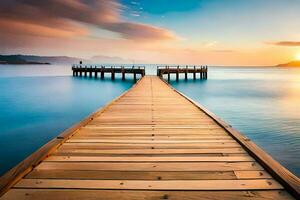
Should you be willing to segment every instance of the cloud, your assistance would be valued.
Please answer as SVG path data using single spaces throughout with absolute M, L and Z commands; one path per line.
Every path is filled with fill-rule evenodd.
M 127 22 L 121 19 L 121 15 L 124 8 L 117 0 L 44 0 L 40 1 L 34 0 L 1 0 L 0 7 L 0 20 L 1 24 L 0 29 L 0 33 L 8 32 L 10 33 L 36 35 L 47 37 L 62 37 L 83 36 L 89 34 L 88 25 L 118 33 L 123 38 L 135 40 L 172 40 L 178 38 L 171 31 L 161 28 L 145 24 L 131 22 Z
M 237 51 L 229 49 L 220 50 L 216 49 L 218 50 L 212 50 L 212 52 L 221 53 L 233 53 Z
M 269 42 L 266 44 L 270 44 L 280 46 L 286 46 L 295 47 L 300 46 L 300 41 L 280 41 L 278 42 Z

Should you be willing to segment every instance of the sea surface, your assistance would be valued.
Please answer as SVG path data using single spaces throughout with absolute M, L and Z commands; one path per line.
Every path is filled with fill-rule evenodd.
M 92 112 L 106 104 L 132 86 L 133 82 L 131 77 L 122 82 L 117 76 L 114 82 L 108 76 L 105 80 L 74 77 L 71 76 L 71 66 L 41 65 L 0 65 L 0 144 L 1 148 L 0 155 L 0 174 L 2 174 L 60 133 Z M 174 87 L 209 109 L 255 142 L 283 165 L 298 176 L 300 175 L 300 69 L 292 68 L 260 67 L 209 67 L 208 80 L 191 80 L 185 81 L 183 75 L 179 82 L 175 82 L 175 77 L 171 77 L 171 83 Z M 156 74 L 156 67 L 150 65 L 146 67 L 146 74 Z
M 235 67 L 210 67 L 207 80 L 186 81 L 182 80 L 178 82 L 172 80 L 171 83 L 174 87 L 207 108 L 248 137 L 261 147 L 284 166 L 294 173 L 299 177 L 300 175 L 300 69 L 294 68 L 262 67 L 249 68 L 245 67 L 241 68 Z
M 111 101 L 132 86 L 133 80 L 122 81 L 119 79 L 112 81 L 108 78 L 104 80 L 74 77 L 71 76 L 71 66 L 25 65 L 20 65 L 16 66 L 12 65 L 0 65 L 0 148 L 0 175 L 4 173 L 42 146 L 55 137 L 61 132 Z

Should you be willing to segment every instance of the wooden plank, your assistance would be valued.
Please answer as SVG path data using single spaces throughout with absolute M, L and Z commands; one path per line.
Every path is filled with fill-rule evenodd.
M 76 139 L 94 139 L 113 140 L 157 140 L 200 140 L 205 140 L 209 139 L 210 140 L 214 139 L 218 140 L 223 139 L 233 139 L 229 136 L 224 135 L 210 136 L 208 135 L 200 136 L 157 136 L 153 135 L 155 136 L 150 135 L 148 136 L 120 136 L 116 137 L 97 135 L 77 134 L 71 138 Z
M 45 161 L 49 161 L 48 162 L 52 161 L 71 162 L 236 162 L 253 161 L 255 160 L 251 157 L 246 155 L 242 156 L 238 156 L 232 157 L 227 156 L 223 157 L 139 157 L 130 156 L 132 157 L 123 157 L 115 156 L 112 157 L 102 156 L 52 156 L 45 159 Z
M 233 171 L 221 172 L 223 171 L 213 171 L 209 172 L 203 171 L 188 172 L 182 171 L 175 172 L 147 171 L 97 171 L 89 170 L 91 171 L 73 170 L 35 170 L 30 173 L 25 178 L 34 179 L 83 179 L 92 180 L 96 179 L 107 180 L 203 180 L 212 179 L 214 180 L 221 179 L 229 180 L 234 179 L 238 179 Z M 252 178 L 258 179 L 259 178 L 271 178 L 266 176 L 264 177 L 253 173 Z
M 143 194 L 148 193 L 144 200 L 150 197 L 168 200 L 169 196 L 159 196 L 159 190 L 166 195 L 173 194 L 172 199 L 199 199 L 203 197 L 223 199 L 227 197 L 231 199 L 257 199 L 261 198 L 286 199 L 292 198 L 284 190 L 284 189 L 259 163 L 240 146 L 241 142 L 220 123 L 213 118 L 207 112 L 203 112 L 179 93 L 174 91 L 165 83 L 154 77 L 145 77 L 132 89 L 126 93 L 119 99 L 106 107 L 105 112 L 98 113 L 87 123 L 74 131 L 68 138 L 64 138 L 64 142 L 59 144 L 60 148 L 47 154 L 48 158 L 43 158 L 41 163 L 31 168 L 18 179 L 22 178 L 4 197 L 11 198 L 20 197 L 20 199 L 30 196 L 32 199 L 40 197 L 41 191 L 45 192 L 43 199 L 54 197 L 55 193 L 60 194 L 65 193 L 64 198 L 85 199 L 87 189 L 92 192 L 109 192 L 112 197 L 121 192 L 132 192 L 133 198 L 122 195 L 118 199 L 139 199 L 136 195 L 141 189 Z M 186 196 L 179 198 L 181 193 L 174 190 L 186 190 Z M 195 196 L 195 193 L 204 196 Z M 211 192 L 206 190 L 216 190 Z
M 85 199 L 94 200 L 114 200 L 118 199 L 127 200 L 137 200 L 141 199 L 146 200 L 160 200 L 164 199 L 181 200 L 221 200 L 263 200 L 267 199 L 272 200 L 290 200 L 294 199 L 286 191 L 280 190 L 271 190 L 249 191 L 158 191 L 119 190 L 90 190 L 62 189 L 13 189 L 4 196 L 3 200 L 41 200 L 41 196 L 45 200 L 81 200 Z
M 270 179 L 246 180 L 184 180 L 152 181 L 141 181 L 113 180 L 70 180 L 36 179 L 23 179 L 15 185 L 14 188 L 39 188 L 70 189 L 108 189 L 151 190 L 252 190 L 275 189 L 283 189 L 283 187 L 274 180 Z
M 257 178 L 261 177 L 266 178 L 271 178 L 271 176 L 265 171 L 234 171 L 234 172 L 238 179 L 250 179 L 254 177 Z
M 86 143 L 109 143 L 121 143 L 132 144 L 136 144 L 140 143 L 145 144 L 149 143 L 150 144 L 154 143 L 157 144 L 163 144 L 176 143 L 180 144 L 185 143 L 203 143 L 220 142 L 224 142 L 233 141 L 233 139 L 232 138 L 228 139 L 217 139 L 209 140 L 211 139 L 203 140 L 120 140 L 98 139 L 75 139 L 72 138 L 67 141 L 67 142 L 72 143 L 81 143 L 79 142 Z
M 168 149 L 202 149 L 208 149 L 217 148 L 215 149 L 222 148 L 237 148 L 241 146 L 236 142 L 234 141 L 232 142 L 225 142 L 227 143 L 222 142 L 208 143 L 210 144 L 204 143 L 183 144 L 134 144 L 136 145 L 128 144 L 117 144 L 97 143 L 64 143 L 63 147 L 62 145 L 60 149 L 60 150 L 67 149 L 72 149 L 76 148 L 81 149 L 129 149 Z
M 222 171 L 245 170 L 261 170 L 263 169 L 258 163 L 254 162 L 193 162 L 184 162 L 186 163 L 179 162 L 175 162 L 171 163 L 167 162 L 160 162 L 146 163 L 142 162 L 138 163 L 130 163 L 120 162 L 122 163 L 114 162 L 105 162 L 107 163 L 102 162 L 96 163 L 98 162 L 65 162 L 67 163 L 61 162 L 43 162 L 35 168 L 37 169 L 49 169 L 72 170 L 97 170 L 126 171 Z
M 201 105 L 197 103 L 188 97 L 173 88 L 171 88 L 179 94 L 184 97 L 192 103 L 202 111 L 204 112 L 229 133 L 231 134 L 233 138 L 237 140 L 247 151 L 265 167 L 272 176 L 273 176 L 291 192 L 294 197 L 300 198 L 300 179 L 276 161 L 272 157 L 259 147 L 252 141 L 241 133 L 233 128 L 228 124 L 224 121 Z
M 16 166 L 0 177 L 0 197 L 6 192 L 8 191 L 11 186 L 12 186 L 24 176 L 27 174 L 37 165 L 45 158 L 50 154 L 57 149 L 57 147 L 63 143 L 77 131 L 80 127 L 84 126 L 94 119 L 98 115 L 107 109 L 111 105 L 120 98 L 126 94 L 126 92 L 118 97 L 111 101 L 110 103 L 94 112 L 78 123 L 74 125 L 68 129 L 64 131 L 58 136 L 54 139 L 50 141 L 39 149 L 24 160 Z M 129 91 L 134 89 L 134 85 Z
M 139 149 L 135 149 L 107 150 L 98 149 L 94 150 L 86 149 L 69 149 L 59 150 L 59 152 L 81 153 L 85 153 L 112 154 L 201 154 L 228 153 L 247 153 L 241 148 L 215 148 L 213 149 L 142 149 L 144 150 Z

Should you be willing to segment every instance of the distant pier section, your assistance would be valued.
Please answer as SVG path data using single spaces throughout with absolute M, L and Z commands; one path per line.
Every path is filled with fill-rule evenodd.
M 126 74 L 133 74 L 133 78 L 135 82 L 137 79 L 137 75 L 141 76 L 142 78 L 145 74 L 145 67 L 138 66 L 137 68 L 136 66 L 130 67 L 126 67 L 122 66 L 118 67 L 114 66 L 109 67 L 105 66 L 89 65 L 77 64 L 72 65 L 73 76 L 96 78 L 101 77 L 99 78 L 104 79 L 106 73 L 110 74 L 112 80 L 116 79 L 115 78 L 115 74 L 117 73 L 121 74 L 122 80 L 126 80 L 125 79 Z
M 161 66 L 157 67 L 157 76 L 163 78 L 164 75 L 167 75 L 168 82 L 170 79 L 171 74 L 175 74 L 176 76 L 176 81 L 180 80 L 179 79 L 179 75 L 181 74 L 184 74 L 185 76 L 185 80 L 189 79 L 188 78 L 188 74 L 193 74 L 193 78 L 195 81 L 199 73 L 198 78 L 203 79 L 207 79 L 208 69 L 208 67 L 206 66 L 166 66 L 162 67 Z

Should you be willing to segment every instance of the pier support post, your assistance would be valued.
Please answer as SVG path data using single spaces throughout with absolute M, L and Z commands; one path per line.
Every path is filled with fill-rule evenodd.
M 176 80 L 178 83 L 179 79 L 179 66 L 177 66 L 176 76 Z
M 87 66 L 85 66 L 85 69 L 84 76 L 87 77 Z
M 95 78 L 97 78 L 98 74 L 97 68 L 96 65 L 94 71 L 95 69 Z
M 114 80 L 115 78 L 115 72 L 113 67 L 111 67 L 111 79 Z
M 193 79 L 196 80 L 196 67 L 194 65 L 193 75 Z
M 92 71 L 93 73 L 92 67 L 91 65 L 89 71 L 90 69 L 89 73 L 90 71 L 89 76 L 91 79 L 92 75 Z
M 168 81 L 169 83 L 170 81 L 170 74 L 169 65 L 167 68 Z
M 200 77 L 200 79 L 203 79 L 204 77 L 204 68 L 205 67 L 201 66 Z
M 136 83 L 136 73 L 135 70 L 133 76 L 134 74 L 134 80 Z
M 104 68 L 105 67 L 101 66 L 101 79 L 104 79 Z
M 79 76 L 82 77 L 82 66 L 80 64 L 79 71 Z
M 187 80 L 188 76 L 188 66 L 186 66 L 185 75 L 185 80 Z
M 122 80 L 125 80 L 125 71 L 123 66 L 122 69 Z

